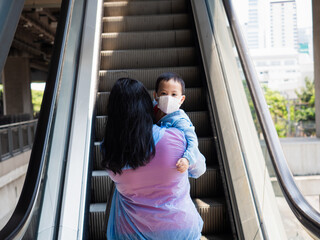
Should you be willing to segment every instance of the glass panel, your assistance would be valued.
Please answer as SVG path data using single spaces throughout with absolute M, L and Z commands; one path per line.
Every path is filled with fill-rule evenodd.
M 271 179 L 273 190 L 275 194 L 279 210 L 288 238 L 295 236 L 303 236 L 303 239 L 311 239 L 292 212 L 283 196 L 282 192 L 275 176 L 275 171 L 271 162 L 269 153 L 266 147 L 266 143 L 263 136 L 260 124 L 258 120 L 256 110 L 254 106 L 240 61 L 233 37 L 228 22 L 226 14 L 224 10 L 222 0 L 214 0 L 210 1 L 206 1 L 208 7 L 211 23 L 219 54 L 220 60 L 226 80 L 226 86 L 230 88 L 232 87 L 232 82 L 239 81 L 242 83 L 250 110 L 251 116 L 245 116 L 249 119 L 251 118 L 254 123 L 256 134 L 260 142 L 261 151 L 263 152 L 264 161 Z M 238 67 L 238 74 L 230 74 L 230 67 L 235 60 Z M 240 136 L 238 140 L 242 141 L 247 137 L 245 136 Z M 231 93 L 229 96 L 231 104 L 233 103 Z M 244 152 L 244 161 L 246 161 L 246 152 Z M 249 175 L 249 181 L 254 181 L 250 177 L 250 172 Z M 231 110 L 236 114 L 235 108 Z M 259 212 L 257 212 L 258 216 Z

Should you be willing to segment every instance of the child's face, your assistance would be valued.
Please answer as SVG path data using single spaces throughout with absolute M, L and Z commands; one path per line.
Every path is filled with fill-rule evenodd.
M 182 88 L 181 84 L 177 81 L 175 81 L 172 79 L 171 79 L 167 81 L 161 81 L 159 84 L 158 90 L 156 94 L 155 92 L 154 95 L 155 99 L 156 97 L 167 96 L 167 95 L 180 99 L 180 104 L 182 104 L 183 103 L 185 99 L 185 95 L 182 95 Z

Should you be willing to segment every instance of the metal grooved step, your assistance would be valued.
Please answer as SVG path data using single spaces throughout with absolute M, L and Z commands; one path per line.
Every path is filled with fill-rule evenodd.
M 89 219 L 89 239 L 100 240 L 105 240 L 106 238 L 105 234 L 104 236 L 104 232 L 105 226 L 104 228 L 105 218 L 105 213 L 106 203 L 97 203 L 93 204 L 90 204 L 90 207 L 89 212 L 90 210 Z
M 217 234 L 215 235 L 206 235 L 201 237 L 200 240 L 234 240 L 233 236 L 230 234 Z
M 202 230 L 202 234 L 215 233 L 220 233 L 225 231 L 227 225 L 226 218 L 227 215 L 226 212 L 225 204 L 223 199 L 213 198 L 195 198 L 197 199 L 193 199 L 193 200 L 198 211 L 204 222 L 203 228 Z
M 187 10 L 183 0 L 177 1 L 171 1 L 139 1 L 127 2 L 123 1 L 115 2 L 104 2 L 104 16 L 117 16 L 138 15 L 145 15 L 160 14 L 164 14 L 181 13 Z
M 199 71 L 198 67 L 194 66 L 187 67 L 173 67 L 159 68 L 137 69 L 132 69 L 112 70 L 108 70 L 100 71 L 99 75 L 100 77 L 99 91 L 102 92 L 111 91 L 112 87 L 118 78 L 123 77 L 129 77 L 141 81 L 147 89 L 154 89 L 156 80 L 160 74 L 167 72 L 174 72 L 180 74 L 185 82 L 186 87 L 197 87 L 201 86 L 201 83 L 199 75 Z
M 106 33 L 102 34 L 102 50 L 112 50 L 135 49 L 160 48 L 182 47 L 191 46 L 192 43 L 191 32 L 190 30 L 171 30 L 169 31 L 160 31 L 138 32 L 134 32 L 112 33 Z
M 192 47 L 183 47 L 181 48 L 168 48 L 154 49 L 132 50 L 115 50 L 101 51 L 101 69 L 116 69 L 139 68 L 165 67 L 183 66 L 195 65 L 195 49 Z
M 195 130 L 198 137 L 208 137 L 212 135 L 212 132 L 210 124 L 208 112 L 206 111 L 200 111 L 196 112 L 187 112 L 187 114 L 195 127 Z M 106 120 L 107 120 L 107 116 L 97 116 L 96 119 L 95 129 L 96 133 L 96 140 L 98 141 L 102 140 L 104 132 Z
M 103 17 L 103 30 L 105 33 L 110 32 L 124 32 L 143 31 L 166 30 L 180 29 L 184 29 L 188 28 L 188 14 L 171 14 L 169 15 L 153 15 L 143 16 L 109 17 Z

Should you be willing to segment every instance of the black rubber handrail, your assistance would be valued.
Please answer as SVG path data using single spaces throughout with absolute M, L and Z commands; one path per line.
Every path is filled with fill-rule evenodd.
M 63 57 L 65 49 L 67 36 L 68 36 L 69 32 L 68 24 L 70 20 L 71 8 L 73 0 L 63 0 L 61 4 L 61 10 L 55 40 L 51 62 L 43 98 L 36 132 L 28 168 L 20 197 L 15 209 L 11 217 L 0 233 L 0 239 L 12 239 L 20 233 L 26 226 L 27 221 L 30 217 L 38 195 L 38 191 L 41 183 L 42 175 L 45 164 L 45 158 L 46 150 L 48 147 L 49 134 L 53 118 L 59 84 L 61 71 L 63 64 Z
M 223 2 L 232 33 L 239 56 L 240 61 L 245 75 L 250 92 L 257 114 L 271 159 L 271 161 L 275 170 L 279 184 L 286 199 L 291 209 L 303 226 L 308 229 L 311 233 L 320 238 L 320 215 L 305 199 L 296 185 L 292 174 L 289 168 L 284 154 L 272 119 L 266 102 L 257 77 L 255 69 L 250 57 L 246 43 L 240 29 L 240 26 L 238 22 L 232 6 L 231 0 L 222 0 Z

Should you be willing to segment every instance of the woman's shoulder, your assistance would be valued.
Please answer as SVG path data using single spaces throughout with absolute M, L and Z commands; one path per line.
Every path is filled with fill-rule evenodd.
M 163 136 L 165 132 L 165 128 L 162 128 L 158 126 L 155 123 L 153 126 L 152 132 L 153 130 L 153 137 L 155 146 L 160 140 Z
M 153 125 L 153 135 L 155 146 L 164 136 L 170 140 L 182 141 L 183 143 L 185 140 L 184 132 L 176 128 L 172 128 L 160 127 L 157 125 Z

